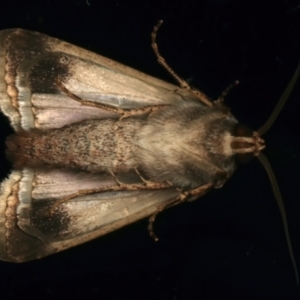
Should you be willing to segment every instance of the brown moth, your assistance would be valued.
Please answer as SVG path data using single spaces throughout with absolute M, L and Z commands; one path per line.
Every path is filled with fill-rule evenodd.
M 221 188 L 237 167 L 237 161 L 250 155 L 258 156 L 265 166 L 268 162 L 259 152 L 265 147 L 260 134 L 266 131 L 265 127 L 254 133 L 239 123 L 223 103 L 228 89 L 217 100 L 212 101 L 203 93 L 192 88 L 169 67 L 158 51 L 155 39 L 160 22 L 154 29 L 152 36 L 152 45 L 160 63 L 179 81 L 179 87 L 157 79 L 101 56 L 67 43 L 45 35 L 20 29 L 8 29 L 0 32 L 0 109 L 9 119 L 15 134 L 7 139 L 7 154 L 14 164 L 15 170 L 2 183 L 0 193 L 0 259 L 13 262 L 22 262 L 40 258 L 80 244 L 110 232 L 144 217 L 150 216 L 149 229 L 151 235 L 156 239 L 152 226 L 156 215 L 166 208 L 188 200 L 193 200 L 214 188 Z M 270 126 L 290 92 L 299 72 L 299 66 L 291 82 L 266 127 Z M 278 191 L 277 198 L 280 203 L 290 254 L 298 282 L 298 275 L 290 241 L 281 198 Z M 274 182 L 273 175 L 268 174 Z

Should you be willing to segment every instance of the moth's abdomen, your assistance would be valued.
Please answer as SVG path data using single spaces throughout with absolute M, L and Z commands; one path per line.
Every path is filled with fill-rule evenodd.
M 106 119 L 104 120 L 90 120 L 74 124 L 58 129 L 43 131 L 24 132 L 12 136 L 7 139 L 7 154 L 17 168 L 28 166 L 34 167 L 46 165 L 52 167 L 70 168 L 95 173 L 106 171 L 125 171 L 135 167 L 135 162 L 132 156 L 131 146 L 131 139 L 135 129 L 135 122 L 118 122 L 113 119 Z

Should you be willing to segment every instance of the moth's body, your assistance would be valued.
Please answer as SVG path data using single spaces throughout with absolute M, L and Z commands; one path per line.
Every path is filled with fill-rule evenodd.
M 142 218 L 150 216 L 149 231 L 153 234 L 152 225 L 156 215 L 165 208 L 186 200 L 192 200 L 205 194 L 210 188 L 220 188 L 232 174 L 236 166 L 235 158 L 250 154 L 258 155 L 264 147 L 264 142 L 256 132 L 245 130 L 222 103 L 225 93 L 216 101 L 211 101 L 204 93 L 194 90 L 170 69 L 158 51 L 155 41 L 157 26 L 152 35 L 152 46 L 160 63 L 179 81 L 179 87 L 152 77 L 96 54 L 42 34 L 19 29 L 0 30 L 0 109 L 8 117 L 16 134 L 7 139 L 8 155 L 16 168 L 1 184 L 0 193 L 0 259 L 13 262 L 22 262 L 43 257 L 85 242 L 110 232 Z M 283 206 L 279 200 L 290 253 L 297 279 L 297 270 L 288 233 Z M 122 184 L 121 176 L 140 181 Z
M 163 107 L 157 111 L 147 115 L 122 118 L 93 119 L 68 125 L 61 128 L 44 131 L 34 131 L 13 135 L 8 141 L 8 153 L 16 168 L 33 167 L 46 167 L 70 169 L 93 173 L 110 172 L 117 174 L 127 172 L 136 169 L 147 176 L 153 182 L 169 182 L 173 185 L 185 189 L 194 188 L 212 181 L 216 187 L 221 187 L 235 169 L 235 161 L 231 147 L 231 138 L 234 127 L 237 123 L 233 116 L 221 105 L 216 105 L 212 108 L 205 108 L 199 103 L 187 103 L 183 102 L 179 105 Z

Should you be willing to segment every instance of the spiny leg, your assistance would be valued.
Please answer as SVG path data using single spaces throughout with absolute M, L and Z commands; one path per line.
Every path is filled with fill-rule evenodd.
M 154 28 L 152 33 L 151 34 L 152 43 L 151 45 L 153 49 L 159 63 L 160 64 L 172 75 L 179 84 L 181 88 L 189 90 L 194 93 L 197 97 L 201 101 L 205 104 L 210 107 L 212 106 L 212 103 L 209 98 L 206 94 L 196 89 L 191 88 L 187 81 L 178 76 L 175 72 L 168 64 L 161 54 L 160 54 L 156 40 L 157 32 L 160 26 L 161 26 L 163 22 L 161 19 Z
M 57 83 L 57 84 L 61 90 L 63 92 L 71 98 L 76 101 L 85 106 L 93 107 L 104 110 L 121 115 L 121 119 L 124 118 L 136 115 L 139 115 L 147 113 L 151 113 L 163 108 L 163 107 L 170 106 L 169 104 L 163 104 L 147 106 L 138 108 L 124 109 L 97 102 L 82 99 L 70 91 L 63 85 L 59 79 L 58 78 Z
M 137 174 L 140 178 L 143 183 L 147 186 L 151 187 L 155 187 L 156 186 L 159 190 L 159 186 L 161 185 L 161 183 L 155 182 L 148 180 L 145 179 L 140 173 L 137 169 L 136 167 L 135 169 L 134 169 Z M 172 183 L 168 181 L 166 181 L 166 185 L 167 184 L 170 186 L 168 187 L 172 187 Z
M 179 195 L 169 200 L 169 201 L 158 207 L 156 211 L 151 215 L 149 219 L 148 230 L 150 235 L 155 241 L 159 240 L 155 233 L 154 234 L 153 225 L 158 214 L 165 210 L 166 209 L 184 202 L 185 201 L 190 197 L 198 196 L 200 197 L 207 193 L 214 185 L 213 183 L 208 183 L 194 189 L 192 189 L 188 191 L 184 191 L 184 192 L 179 189 L 177 190 L 181 193 Z
M 68 201 L 77 197 L 82 196 L 98 193 L 114 191 L 129 191 L 146 190 L 150 190 L 167 189 L 172 187 L 172 186 L 169 182 L 163 183 L 147 181 L 143 181 L 143 183 L 141 184 L 128 184 L 120 182 L 115 175 L 111 172 L 110 172 L 112 176 L 115 180 L 117 184 L 117 185 L 110 186 L 106 187 L 101 187 L 88 189 L 84 189 L 76 191 L 76 192 L 56 201 L 55 202 L 51 207 L 51 213 L 53 213 L 56 208 L 60 205 Z

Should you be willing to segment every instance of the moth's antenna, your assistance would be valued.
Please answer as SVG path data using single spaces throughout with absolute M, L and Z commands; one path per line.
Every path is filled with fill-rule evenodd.
M 287 220 L 286 213 L 283 200 L 279 189 L 278 184 L 273 171 L 269 162 L 265 156 L 261 153 L 259 153 L 258 158 L 261 163 L 266 171 L 269 178 L 274 195 L 281 215 L 282 220 L 288 247 L 290 258 L 291 259 L 296 279 L 296 284 L 299 285 L 299 276 L 297 267 L 294 255 L 290 237 L 289 233 Z M 262 135 L 267 132 L 272 125 L 276 119 L 278 115 L 292 91 L 296 83 L 299 76 L 300 70 L 300 62 L 290 82 L 281 97 L 268 120 L 265 123 L 258 131 L 259 134 Z
M 272 125 L 276 119 L 279 113 L 284 105 L 286 101 L 289 97 L 298 79 L 300 71 L 300 62 L 290 82 L 283 93 L 277 104 L 268 120 L 267 120 L 261 128 L 259 128 L 258 132 L 262 135 L 266 133 Z
M 271 185 L 281 216 L 283 224 L 285 234 L 290 258 L 292 262 L 293 267 L 295 274 L 296 280 L 296 284 L 299 285 L 299 276 L 296 261 L 294 255 L 290 237 L 288 226 L 286 213 L 284 203 L 279 189 L 278 184 L 271 166 L 266 156 L 261 153 L 259 153 L 258 158 L 261 163 L 266 171 L 270 181 Z

